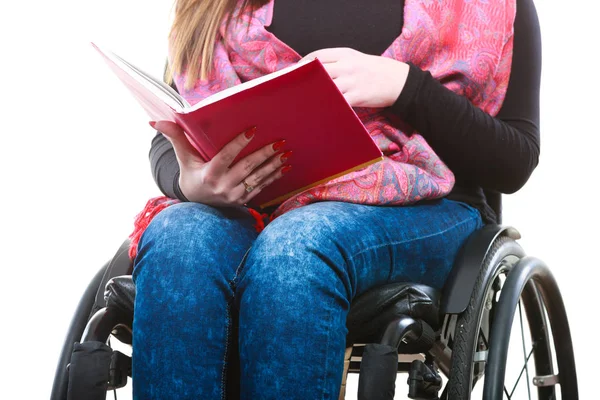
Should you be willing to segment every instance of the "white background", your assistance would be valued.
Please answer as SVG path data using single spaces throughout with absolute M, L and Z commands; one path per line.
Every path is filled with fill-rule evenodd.
M 148 118 L 89 45 L 90 40 L 105 45 L 156 76 L 162 74 L 172 2 L 106 0 L 99 2 L 33 0 L 0 2 L 1 78 L 1 178 L 0 301 L 3 350 L 0 365 L 0 397 L 14 399 L 48 399 L 59 351 L 71 316 L 87 283 L 131 231 L 133 216 L 143 207 L 147 198 L 158 194 L 150 174 L 147 155 L 153 131 L 147 124 Z M 542 152 L 540 165 L 525 188 L 515 195 L 505 197 L 505 223 L 517 227 L 523 235 L 521 242 L 527 252 L 548 262 L 558 280 L 567 306 L 575 348 L 582 399 L 597 398 L 597 333 L 589 323 L 597 320 L 599 267 L 598 166 L 599 131 L 598 30 L 600 8 L 596 2 L 580 0 L 563 1 L 537 0 L 543 39 L 542 120 Z

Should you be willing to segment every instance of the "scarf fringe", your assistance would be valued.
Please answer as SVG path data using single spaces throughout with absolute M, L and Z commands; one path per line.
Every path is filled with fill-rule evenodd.
M 247 208 L 249 212 L 255 219 L 256 223 L 254 227 L 258 233 L 260 233 L 264 230 L 265 226 L 265 220 L 270 221 L 271 219 L 269 215 L 265 213 L 261 213 L 249 207 Z
M 129 252 L 128 252 L 130 259 L 134 260 L 137 254 L 137 249 L 139 241 L 144 232 L 152 220 L 157 214 L 171 205 L 181 202 L 179 200 L 170 198 L 165 196 L 160 196 L 148 200 L 142 211 L 138 213 L 134 219 L 134 231 L 129 235 L 130 243 Z

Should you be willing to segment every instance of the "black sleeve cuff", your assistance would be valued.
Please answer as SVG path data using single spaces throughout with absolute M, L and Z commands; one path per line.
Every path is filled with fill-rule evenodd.
M 174 192 L 177 198 L 178 199 L 183 202 L 190 202 L 190 200 L 186 198 L 187 197 L 183 194 L 179 184 L 180 171 L 177 171 L 174 178 L 173 186 Z
M 405 85 L 397 100 L 395 102 L 390 108 L 393 114 L 404 120 L 405 120 L 407 116 L 414 108 L 415 99 L 428 73 L 408 61 L 409 70 Z

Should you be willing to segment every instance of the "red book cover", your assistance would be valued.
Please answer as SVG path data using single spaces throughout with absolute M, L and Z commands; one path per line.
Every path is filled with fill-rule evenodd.
M 163 82 L 158 81 L 114 54 L 110 55 L 94 45 L 115 73 L 128 88 L 153 120 L 167 120 L 178 123 L 184 130 L 189 140 L 207 162 L 238 134 L 254 126 L 257 128 L 254 138 L 239 155 L 234 162 L 270 143 L 285 139 L 284 151 L 293 150 L 293 155 L 288 161 L 293 167 L 286 175 L 265 188 L 251 201 L 250 206 L 262 208 L 280 203 L 290 197 L 307 189 L 381 160 L 383 155 L 364 126 L 318 60 L 308 61 L 220 92 L 190 107 L 180 96 Z M 179 105 L 171 99 L 164 97 L 176 97 L 183 104 Z

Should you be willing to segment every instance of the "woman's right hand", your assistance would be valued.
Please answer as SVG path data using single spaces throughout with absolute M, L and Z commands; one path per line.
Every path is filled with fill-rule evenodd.
M 231 166 L 233 160 L 252 139 L 254 135 L 255 129 L 243 132 L 226 145 L 208 162 L 204 162 L 185 136 L 183 129 L 175 123 L 167 121 L 153 122 L 149 124 L 161 133 L 172 143 L 180 169 L 179 183 L 181 191 L 188 200 L 195 202 L 216 206 L 239 206 L 247 203 L 268 185 L 283 176 L 292 167 L 284 164 L 291 154 L 291 151 L 281 153 L 284 141 L 277 142 L 266 146 L 248 155 Z M 247 186 L 252 189 L 247 191 Z

